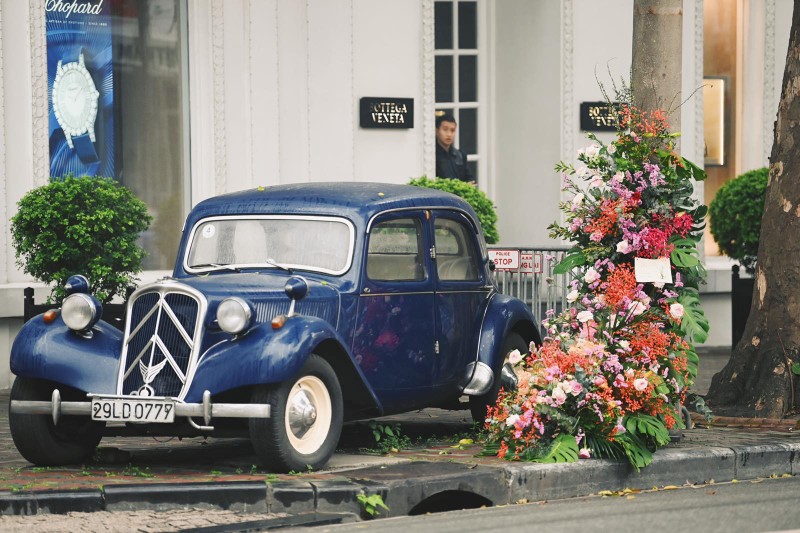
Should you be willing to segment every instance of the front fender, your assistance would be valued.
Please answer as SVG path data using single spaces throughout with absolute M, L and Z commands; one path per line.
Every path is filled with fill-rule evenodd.
M 344 348 L 345 344 L 328 322 L 315 317 L 297 315 L 287 319 L 285 325 L 276 331 L 269 323 L 259 325 L 243 336 L 222 342 L 213 346 L 201 357 L 185 401 L 190 402 L 201 401 L 204 390 L 208 390 L 215 394 L 239 387 L 257 384 L 281 382 L 294 376 L 298 373 L 316 346 L 327 340 L 334 340 Z
M 518 299 L 507 295 L 495 294 L 489 303 L 481 331 L 477 360 L 496 370 L 500 362 L 506 355 L 501 353 L 504 339 L 512 331 L 519 333 L 527 343 L 534 342 L 541 344 L 540 335 L 534 317 L 526 304 Z
M 52 324 L 46 324 L 40 314 L 25 323 L 16 337 L 11 348 L 10 361 L 11 371 L 17 376 L 30 378 L 43 379 L 67 385 L 83 391 L 96 393 L 115 394 L 116 389 L 123 336 L 120 330 L 100 320 L 92 329 L 92 338 L 86 338 L 69 329 L 64 323 L 60 315 Z

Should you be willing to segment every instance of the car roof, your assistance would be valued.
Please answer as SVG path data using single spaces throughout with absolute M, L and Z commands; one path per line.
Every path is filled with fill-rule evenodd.
M 367 221 L 376 214 L 387 210 L 418 207 L 453 208 L 467 212 L 473 220 L 477 220 L 475 213 L 467 202 L 454 194 L 423 187 L 382 183 L 350 182 L 331 182 L 327 183 L 301 183 L 263 187 L 217 196 L 203 201 L 194 207 L 187 220 L 187 227 L 192 227 L 198 220 L 211 216 L 258 214 L 319 214 L 344 216 L 357 221 Z

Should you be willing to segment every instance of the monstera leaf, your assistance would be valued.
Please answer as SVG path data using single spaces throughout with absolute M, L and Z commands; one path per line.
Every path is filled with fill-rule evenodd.
M 551 447 L 545 455 L 540 457 L 531 458 L 531 461 L 543 463 L 553 463 L 574 462 L 578 460 L 579 449 L 575 437 L 569 434 L 561 434 L 553 440 Z
M 695 289 L 686 287 L 682 292 L 678 298 L 678 302 L 684 307 L 684 313 L 680 323 L 680 329 L 687 341 L 693 343 L 704 343 L 708 337 L 709 327 L 709 322 L 702 309 L 698 291 Z

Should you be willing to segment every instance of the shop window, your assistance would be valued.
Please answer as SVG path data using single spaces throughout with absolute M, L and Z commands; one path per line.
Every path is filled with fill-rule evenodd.
M 435 96 L 437 111 L 452 113 L 458 124 L 456 146 L 467 153 L 468 164 L 474 177 L 479 180 L 479 166 L 482 148 L 479 144 L 479 125 L 478 112 L 480 107 L 479 74 L 480 59 L 479 42 L 479 1 L 437 0 L 434 5 L 435 59 Z
M 75 175 L 113 176 L 146 203 L 155 220 L 140 242 L 148 253 L 143 265 L 146 270 L 172 269 L 189 198 L 188 124 L 186 0 L 111 0 L 106 2 L 72 3 L 47 3 L 46 12 L 50 124 L 50 168 L 52 176 Z

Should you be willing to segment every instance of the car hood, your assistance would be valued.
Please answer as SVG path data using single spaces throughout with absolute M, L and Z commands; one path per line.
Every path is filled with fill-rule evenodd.
M 221 273 L 201 277 L 185 278 L 178 280 L 166 280 L 160 283 L 179 283 L 191 287 L 204 295 L 208 303 L 207 324 L 215 319 L 217 307 L 222 300 L 235 296 L 251 303 L 255 311 L 257 323 L 269 322 L 277 315 L 288 313 L 291 301 L 284 291 L 284 286 L 291 275 L 282 272 L 277 274 Z M 311 278 L 302 276 L 307 281 L 309 288 L 307 295 L 295 305 L 295 313 L 324 319 L 335 327 L 337 326 L 340 295 L 338 290 L 330 285 Z

